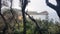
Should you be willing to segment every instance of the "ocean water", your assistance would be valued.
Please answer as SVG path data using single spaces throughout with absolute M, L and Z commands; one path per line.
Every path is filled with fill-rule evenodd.
M 35 20 L 36 19 L 46 20 L 47 19 L 50 21 L 51 20 L 55 21 L 53 22 L 58 21 L 59 23 L 59 18 L 58 18 L 54 16 L 48 16 L 48 19 L 47 17 L 46 15 L 35 15 L 31 15 L 31 18 L 33 16 Z
M 32 16 L 36 19 L 40 19 L 38 18 L 42 19 L 45 19 L 47 17 L 44 15 L 30 15 Z

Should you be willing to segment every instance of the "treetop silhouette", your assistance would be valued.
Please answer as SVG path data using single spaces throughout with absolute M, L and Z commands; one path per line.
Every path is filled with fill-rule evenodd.
M 46 2 L 47 6 L 48 6 L 55 10 L 57 13 L 60 19 L 60 0 L 56 0 L 57 4 L 56 6 L 50 3 L 49 0 L 46 0 Z

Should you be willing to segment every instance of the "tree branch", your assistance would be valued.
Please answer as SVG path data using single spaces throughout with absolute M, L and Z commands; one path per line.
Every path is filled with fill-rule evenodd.
M 27 14 L 28 16 L 36 25 L 39 30 L 40 34 L 42 34 L 41 29 L 37 23 L 37 22 L 33 17 L 29 17 L 31 16 L 26 12 L 25 11 L 26 16 Z
M 57 7 L 54 5 L 48 2 L 50 1 L 46 0 L 46 3 L 47 5 L 55 10 Z

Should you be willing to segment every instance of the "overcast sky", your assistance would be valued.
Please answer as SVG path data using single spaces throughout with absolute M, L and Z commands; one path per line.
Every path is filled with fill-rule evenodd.
M 38 12 L 47 11 L 49 12 L 49 16 L 51 17 L 48 18 L 54 18 L 52 19 L 58 20 L 59 19 L 55 11 L 55 10 L 52 9 L 46 5 L 45 0 L 29 0 L 31 1 L 28 5 L 26 9 L 27 10 L 28 9 L 30 11 L 34 11 Z M 19 3 L 19 0 L 14 0 L 13 3 L 14 3 L 13 6 L 15 8 L 20 9 L 19 5 L 18 7 Z M 54 0 L 49 0 L 49 2 L 55 5 L 57 5 L 56 1 Z

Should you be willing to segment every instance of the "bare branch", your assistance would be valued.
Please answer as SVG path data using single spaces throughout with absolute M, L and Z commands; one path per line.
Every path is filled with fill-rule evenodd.
M 42 34 L 41 29 L 38 24 L 36 20 L 32 17 L 30 17 L 30 15 L 26 12 L 25 11 L 26 16 L 27 14 L 28 16 L 36 25 L 39 30 L 40 34 Z

